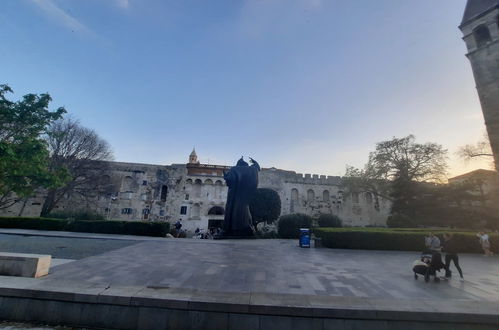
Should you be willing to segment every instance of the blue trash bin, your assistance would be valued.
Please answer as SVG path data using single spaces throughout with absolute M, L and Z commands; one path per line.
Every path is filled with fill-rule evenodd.
M 299 245 L 299 246 L 303 248 L 305 247 L 310 248 L 310 229 L 308 228 L 300 228 Z

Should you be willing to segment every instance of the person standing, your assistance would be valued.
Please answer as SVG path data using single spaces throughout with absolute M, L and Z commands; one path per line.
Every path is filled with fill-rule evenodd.
M 440 239 L 433 233 L 431 231 L 427 237 L 425 237 L 425 244 L 426 248 L 434 252 L 439 252 L 441 249 L 441 244 Z
M 180 236 L 182 226 L 181 219 L 180 219 L 175 223 L 176 237 L 177 238 L 181 237 Z
M 459 272 L 461 281 L 465 280 L 464 279 L 462 270 L 459 264 L 459 258 L 457 254 L 458 249 L 453 239 L 453 235 L 446 232 L 443 236 L 444 240 L 443 245 L 443 251 L 446 253 L 445 258 L 445 277 L 450 279 L 451 275 L 450 266 L 451 261 L 453 261 L 454 265 Z
M 493 253 L 490 249 L 491 245 L 490 247 L 489 235 L 484 232 L 479 232 L 477 235 L 478 238 L 479 236 L 480 243 L 484 251 L 484 255 L 487 256 L 492 256 L 493 254 Z

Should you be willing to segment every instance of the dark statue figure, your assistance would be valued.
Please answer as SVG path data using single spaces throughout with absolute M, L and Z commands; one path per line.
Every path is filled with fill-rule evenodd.
M 249 203 L 258 186 L 258 174 L 260 167 L 258 163 L 250 157 L 251 166 L 241 158 L 236 166 L 232 167 L 228 172 L 224 173 L 224 178 L 229 189 L 226 204 L 224 221 L 222 238 L 241 237 L 254 237 L 254 228 L 252 223 L 252 219 L 249 208 Z

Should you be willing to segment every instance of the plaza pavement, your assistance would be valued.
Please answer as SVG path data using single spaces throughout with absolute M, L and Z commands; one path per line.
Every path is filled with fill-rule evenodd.
M 421 278 L 415 281 L 411 268 L 412 262 L 420 256 L 417 252 L 344 250 L 320 248 L 299 248 L 296 240 L 244 240 L 146 239 L 136 237 L 133 242 L 126 239 L 127 246 L 52 267 L 49 275 L 39 279 L 28 279 L 0 277 L 0 289 L 16 297 L 29 291 L 31 297 L 89 302 L 115 303 L 130 306 L 144 303 L 145 296 L 163 307 L 225 312 L 230 316 L 219 320 L 229 320 L 233 312 L 249 313 L 258 318 L 259 329 L 264 329 L 263 322 L 265 315 L 270 314 L 292 324 L 294 320 L 321 321 L 319 329 L 327 329 L 327 320 L 358 320 L 382 322 L 373 327 L 360 324 L 366 328 L 387 329 L 394 322 L 408 322 L 415 329 L 422 325 L 413 322 L 445 322 L 434 325 L 440 329 L 445 323 L 449 329 L 456 329 L 457 324 L 469 322 L 482 325 L 481 329 L 494 329 L 499 323 L 499 258 L 467 254 L 459 255 L 466 281 L 462 282 L 457 277 L 438 283 L 425 283 Z M 85 234 L 77 233 L 74 240 L 85 238 Z M 141 322 L 138 315 L 133 322 Z M 321 319 L 309 318 L 319 315 Z

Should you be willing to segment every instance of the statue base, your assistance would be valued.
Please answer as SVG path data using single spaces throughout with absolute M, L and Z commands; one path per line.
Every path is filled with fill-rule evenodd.
M 219 235 L 215 235 L 213 239 L 252 239 L 256 238 L 254 229 L 251 227 L 249 227 L 244 230 L 240 230 L 227 232 L 223 231 Z
M 226 235 L 228 236 L 222 235 L 218 236 L 214 236 L 213 239 L 215 240 L 232 239 L 256 239 L 256 237 L 254 236 L 232 236 Z

